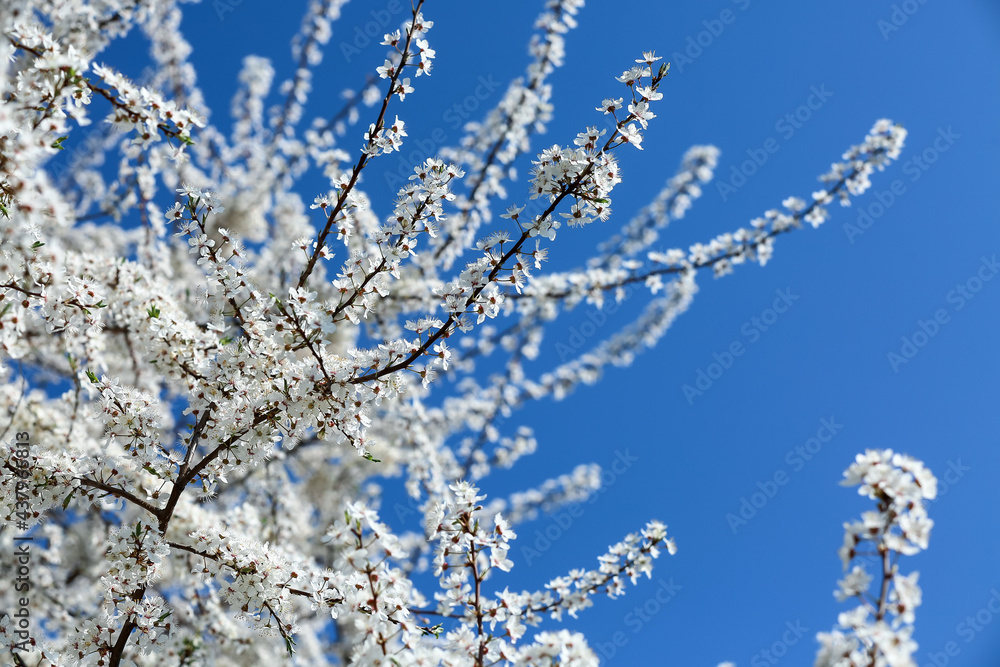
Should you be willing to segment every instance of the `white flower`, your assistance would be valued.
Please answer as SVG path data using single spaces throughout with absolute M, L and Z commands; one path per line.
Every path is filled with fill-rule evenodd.
M 512 588 L 537 542 L 532 518 L 553 512 L 560 522 L 601 491 L 601 468 L 571 460 L 568 468 L 504 496 L 485 491 L 489 479 L 547 445 L 515 420 L 529 402 L 563 397 L 656 344 L 696 296 L 698 272 L 726 275 L 771 257 L 777 235 L 824 221 L 835 194 L 844 204 L 900 153 L 906 131 L 882 120 L 833 167 L 809 205 L 794 197 L 743 226 L 670 246 L 659 237 L 700 199 L 718 166 L 718 149 L 694 145 L 651 201 L 592 254 L 577 256 L 556 231 L 608 219 L 623 173 L 615 152 L 626 142 L 641 148 L 644 131 L 655 121 L 664 67 L 650 50 L 632 63 L 586 125 L 553 127 L 554 70 L 564 63 L 582 0 L 550 0 L 538 18 L 525 73 L 506 86 L 491 79 L 489 57 L 475 81 L 457 82 L 457 136 L 424 135 L 397 114 L 438 57 L 428 38 L 433 23 L 418 13 L 367 8 L 358 32 L 335 27 L 344 0 L 307 2 L 285 81 L 274 87 L 276 68 L 264 57 L 243 58 L 228 123 L 208 125 L 205 104 L 177 2 L 27 2 L 4 4 L 5 89 L 0 98 L 0 385 L 6 454 L 0 483 L 5 525 L 31 531 L 32 615 L 44 621 L 31 664 L 156 663 L 153 652 L 184 664 L 323 664 L 333 657 L 359 665 L 495 665 L 592 667 L 599 659 L 583 637 L 557 624 L 650 579 L 657 559 L 678 550 L 664 523 L 647 521 L 602 552 L 582 546 L 580 558 L 529 591 Z M 873 649 L 887 666 L 912 662 L 914 609 L 922 602 L 916 574 L 902 574 L 897 562 L 928 547 L 932 526 L 925 503 L 937 495 L 936 479 L 918 460 L 879 450 L 858 458 L 846 478 L 874 503 L 846 527 L 840 554 L 847 570 L 838 593 L 885 610 L 880 619 L 862 606 L 842 615 L 843 628 L 821 638 L 821 660 L 839 667 Z M 121 53 L 112 42 L 138 28 L 150 41 L 150 67 L 136 83 L 92 56 Z M 551 338 L 551 322 L 571 309 L 622 305 L 638 294 L 613 324 L 595 309 L 584 348 Z M 357 91 L 332 91 L 329 83 L 358 77 L 319 66 L 331 57 L 379 74 Z M 872 552 L 886 554 L 890 576 L 874 586 L 857 561 Z M 384 33 L 385 60 L 357 45 Z M 0 635 L 11 647 L 19 643 L 9 616 L 0 619 Z M 98 114 L 109 130 L 79 134 Z M 535 147 L 547 130 L 563 143 Z M 379 197 L 383 179 L 395 196 Z
M 628 126 L 620 129 L 620 140 L 630 144 L 641 150 L 642 136 L 634 124 L 630 123 Z

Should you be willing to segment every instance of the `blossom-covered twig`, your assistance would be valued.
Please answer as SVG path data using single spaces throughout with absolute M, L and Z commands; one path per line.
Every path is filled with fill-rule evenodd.
M 912 639 L 915 608 L 921 604 L 921 592 L 917 582 L 920 573 L 899 574 L 899 560 L 901 556 L 913 555 L 927 548 L 933 521 L 928 518 L 924 502 L 937 496 L 937 480 L 919 460 L 888 450 L 871 450 L 859 455 L 844 473 L 843 486 L 860 486 L 858 493 L 876 502 L 877 510 L 864 512 L 861 520 L 845 523 L 844 543 L 839 552 L 845 571 L 861 556 L 871 555 L 879 565 L 874 593 L 871 589 L 872 579 L 863 562 L 852 567 L 835 594 L 840 602 L 855 598 L 861 603 L 852 610 L 840 614 L 838 621 L 839 629 L 816 635 L 821 645 L 815 667 L 915 667 L 913 656 L 918 644 Z M 871 551 L 866 553 L 864 545 L 870 545 Z
M 504 422 L 527 401 L 565 395 L 610 364 L 627 365 L 643 347 L 653 345 L 692 301 L 700 269 L 724 275 L 742 261 L 767 262 L 775 237 L 807 222 L 818 225 L 830 200 L 862 193 L 872 172 L 896 157 L 906 133 L 884 120 L 836 166 L 810 204 L 792 197 L 749 226 L 684 250 L 660 241 L 667 223 L 685 216 L 716 168 L 718 150 L 697 145 L 645 210 L 572 271 L 543 271 L 558 230 L 609 219 L 612 191 L 622 179 L 615 151 L 625 143 L 642 150 L 668 66 L 646 51 L 617 78 L 624 90 L 596 105 L 606 122 L 536 150 L 527 184 L 529 200 L 495 211 L 515 181 L 514 160 L 528 152 L 553 115 L 551 73 L 563 63 L 582 0 L 548 0 L 538 21 L 524 78 L 512 83 L 487 117 L 467 126 L 459 145 L 403 167 L 405 180 L 383 194 L 362 178 L 375 157 L 399 150 L 412 126 L 389 111 L 435 63 L 422 0 L 381 40 L 389 55 L 360 93 L 349 93 L 341 110 L 320 109 L 311 127 L 301 122 L 341 0 L 311 1 L 293 50 L 295 72 L 274 92 L 275 67 L 259 55 L 244 58 L 228 135 L 211 123 L 197 80 L 175 0 L 109 0 L 101 5 L 20 0 L 0 11 L 0 238 L 0 404 L 7 419 L 2 436 L 32 434 L 31 447 L 5 442 L 0 452 L 0 515 L 46 538 L 32 574 L 60 593 L 32 597 L 46 630 L 31 647 L 49 664 L 280 664 L 293 649 L 302 664 L 597 665 L 597 658 L 581 635 L 557 628 L 527 636 L 528 628 L 584 610 L 596 595 L 618 596 L 674 544 L 656 520 L 611 547 L 593 570 L 573 569 L 538 591 L 512 592 L 514 530 L 533 517 L 591 497 L 600 487 L 599 467 L 581 462 L 510 495 L 480 494 L 494 468 L 509 467 L 545 446 L 528 425 Z M 546 371 L 533 372 L 545 331 L 555 317 L 584 301 L 599 303 L 642 283 L 652 296 L 637 319 Z M 97 60 L 112 42 L 136 29 L 149 40 L 152 65 L 137 83 Z M 880 620 L 913 603 L 894 571 L 893 584 L 868 600 Z M 72 187 L 61 187 L 59 153 L 69 145 L 85 158 L 70 161 Z M 108 126 L 77 142 L 79 131 L 103 105 Z M 398 482 L 409 498 L 390 507 L 382 487 Z M 0 618 L 0 636 L 10 650 L 20 646 L 10 623 Z M 362 106 L 373 107 L 374 121 L 353 136 Z M 314 176 L 327 185 L 306 195 L 298 190 Z M 360 142 L 360 157 L 342 148 L 340 138 Z M 390 25 L 392 12 L 377 10 L 378 24 Z M 0 603 L 13 607 L 10 590 L 1 590 Z

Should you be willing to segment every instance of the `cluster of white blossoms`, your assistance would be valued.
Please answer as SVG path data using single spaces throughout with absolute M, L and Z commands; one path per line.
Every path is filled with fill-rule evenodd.
M 525 78 L 512 80 L 500 101 L 482 122 L 472 121 L 465 125 L 466 133 L 457 147 L 442 147 L 441 156 L 460 166 L 469 174 L 466 191 L 456 201 L 456 213 L 446 222 L 441 235 L 431 243 L 434 251 L 418 261 L 425 275 L 435 275 L 440 270 L 449 270 L 465 249 L 474 243 L 482 225 L 492 219 L 493 199 L 507 197 L 504 181 L 512 176 L 511 165 L 516 158 L 529 150 L 531 133 L 543 133 L 552 114 L 551 87 L 547 80 L 554 70 L 565 63 L 565 34 L 576 26 L 575 17 L 583 5 L 583 0 L 548 1 L 546 10 L 538 18 L 534 26 L 541 31 L 533 35 L 529 50 L 534 59 L 527 65 Z
M 917 583 L 919 572 L 905 575 L 899 573 L 899 556 L 915 554 L 927 548 L 933 521 L 928 518 L 924 502 L 937 496 L 937 480 L 920 461 L 891 450 L 866 450 L 845 472 L 844 486 L 859 486 L 859 494 L 876 501 L 877 509 L 863 513 L 861 520 L 844 524 L 845 533 L 840 555 L 845 571 L 850 568 L 835 594 L 838 600 L 858 599 L 860 605 L 838 616 L 839 630 L 817 635 L 821 646 L 815 663 L 816 667 L 916 667 L 913 656 L 918 644 L 912 639 L 915 610 L 921 603 L 921 592 Z M 875 579 L 867 570 L 862 560 L 871 557 L 880 570 Z M 875 592 L 870 591 L 873 578 L 876 582 Z M 855 559 L 862 562 L 851 567 Z
M 429 539 L 436 541 L 434 572 L 440 579 L 442 591 L 434 595 L 439 604 L 434 610 L 422 612 L 448 619 L 458 617 L 465 622 L 445 636 L 474 664 L 494 664 L 500 660 L 520 664 L 549 664 L 536 661 L 547 654 L 551 660 L 580 660 L 579 664 L 598 664 L 583 638 L 566 633 L 537 635 L 534 644 L 519 650 L 515 645 L 529 626 L 537 626 L 546 616 L 559 620 L 565 612 L 575 617 L 579 611 L 592 605 L 592 596 L 601 592 L 613 598 L 623 594 L 626 578 L 634 584 L 641 575 L 651 576 L 652 562 L 664 548 L 671 554 L 676 552 L 674 541 L 666 537 L 666 525 L 653 521 L 639 533 L 631 534 L 599 558 L 599 568 L 589 571 L 576 569 L 547 583 L 544 591 L 515 593 L 506 588 L 492 597 L 484 595 L 485 583 L 496 570 L 508 572 L 515 564 L 508 556 L 510 545 L 516 534 L 500 513 L 494 514 L 490 528 L 476 487 L 466 481 L 451 485 L 453 503 L 436 505 L 428 517 Z M 498 625 L 504 632 L 496 632 Z
M 291 77 L 275 86 L 276 65 L 260 55 L 243 58 L 229 122 L 209 115 L 182 30 L 182 4 L 174 0 L 14 0 L 0 3 L 0 435 L 0 548 L 13 550 L 15 536 L 31 534 L 32 636 L 25 636 L 10 616 L 0 616 L 4 654 L 38 667 L 79 665 L 210 666 L 305 664 L 591 667 L 599 662 L 583 636 L 557 626 L 604 595 L 615 598 L 650 574 L 656 557 L 676 550 L 662 523 L 641 518 L 623 540 L 555 573 L 541 590 L 520 590 L 514 543 L 524 522 L 592 498 L 601 489 L 601 468 L 576 460 L 535 486 L 485 497 L 492 475 L 549 446 L 517 418 L 519 407 L 547 397 L 558 399 L 656 344 L 697 295 L 699 273 L 729 274 L 742 263 L 769 261 L 778 235 L 825 221 L 829 203 L 863 194 L 873 173 L 898 157 L 906 131 L 882 120 L 823 177 L 823 189 L 690 247 L 669 247 L 659 239 L 668 224 L 685 218 L 719 163 L 715 147 L 694 145 L 651 203 L 571 270 L 544 271 L 559 229 L 609 221 L 621 146 L 643 149 L 670 67 L 646 51 L 595 99 L 595 125 L 534 147 L 553 115 L 551 75 L 562 64 L 584 0 L 548 0 L 536 23 L 523 76 L 510 83 L 453 144 L 391 173 L 389 193 L 365 179 L 371 163 L 402 158 L 413 126 L 399 116 L 435 63 L 424 0 L 416 0 L 397 30 L 384 11 L 386 57 L 364 62 L 369 73 L 335 110 L 309 106 L 320 64 L 345 0 L 311 0 L 293 44 Z M 846 562 L 868 541 L 884 556 L 925 548 L 930 524 L 919 501 L 933 495 L 933 478 L 912 459 L 871 453 L 848 472 L 880 506 L 847 532 Z M 842 594 L 867 603 L 842 618 L 840 634 L 822 636 L 825 665 L 907 665 L 917 581 L 885 563 L 886 595 L 875 604 L 867 597 L 868 575 L 855 568 L 842 583 Z M 539 355 L 548 324 L 577 305 L 629 299 L 635 290 L 645 305 L 637 316 L 550 361 Z M 138 33 L 149 41 L 150 65 L 141 74 L 100 61 L 113 41 Z M 0 586 L 0 610 L 17 608 L 17 592 Z M 530 164 L 527 184 L 515 182 L 519 163 Z M 13 581 L 13 560 L 4 559 L 0 576 Z

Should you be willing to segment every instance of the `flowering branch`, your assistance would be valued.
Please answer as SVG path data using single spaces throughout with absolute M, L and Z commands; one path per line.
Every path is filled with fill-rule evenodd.
M 379 71 L 380 77 L 389 78 L 390 82 L 377 117 L 366 136 L 367 144 L 347 180 L 341 184 L 336 201 L 328 215 L 326 223 L 316 240 L 314 250 L 298 279 L 296 286 L 300 289 L 304 287 L 335 223 L 347 203 L 361 173 L 369 159 L 382 153 L 400 149 L 403 123 L 398 120 L 386 131 L 384 124 L 389 103 L 393 95 L 398 95 L 402 98 L 408 90 L 406 85 L 396 83 L 407 65 L 416 66 L 418 74 L 429 74 L 430 61 L 434 54 L 425 46 L 421 46 L 422 60 L 417 66 L 409 62 L 411 45 L 414 38 L 425 33 L 434 23 L 430 21 L 425 21 L 419 12 L 424 0 L 418 0 L 412 11 L 413 18 L 407 25 L 404 46 L 399 50 L 400 60 L 395 66 L 389 60 Z M 395 47 L 399 37 L 398 33 L 394 36 L 386 35 L 386 41 Z
M 840 613 L 838 623 L 847 633 L 837 630 L 816 635 L 821 645 L 816 662 L 817 667 L 914 667 L 912 656 L 918 646 L 912 639 L 915 608 L 921 604 L 921 593 L 917 581 L 920 573 L 898 574 L 898 561 L 901 556 L 915 554 L 927 548 L 932 522 L 927 515 L 923 501 L 935 499 L 937 492 L 937 480 L 921 462 L 890 450 L 867 450 L 844 472 L 843 486 L 860 486 L 859 494 L 876 501 L 877 510 L 863 513 L 862 520 L 844 524 L 845 534 L 840 554 L 845 572 L 855 559 L 867 555 L 858 548 L 867 542 L 875 549 L 871 554 L 879 562 L 881 581 L 876 588 L 877 596 L 873 598 L 869 592 L 872 579 L 863 564 L 855 565 L 839 585 L 836 596 L 841 602 L 856 597 L 862 604 L 849 612 Z
M 588 608 L 596 595 L 619 596 L 675 544 L 656 520 L 609 548 L 593 570 L 574 569 L 537 591 L 514 592 L 499 582 L 515 567 L 510 550 L 522 521 L 592 496 L 602 482 L 598 466 L 584 463 L 485 505 L 479 487 L 495 468 L 508 467 L 542 447 L 529 426 L 502 423 L 521 404 L 595 381 L 607 364 L 628 365 L 642 348 L 652 346 L 692 301 L 701 268 L 725 276 L 739 263 L 768 261 L 776 236 L 825 219 L 828 203 L 864 192 L 870 175 L 898 156 L 906 132 L 883 120 L 829 172 L 810 203 L 793 197 L 744 228 L 684 249 L 653 246 L 668 223 L 684 216 L 714 172 L 718 150 L 696 145 L 647 208 L 573 271 L 542 272 L 557 230 L 609 219 L 612 189 L 622 180 L 615 149 L 642 145 L 669 66 L 647 51 L 617 78 L 628 92 L 599 103 L 610 132 L 587 126 L 571 143 L 538 149 L 527 181 L 532 208 L 516 203 L 478 240 L 515 175 L 513 164 L 552 118 L 550 74 L 561 65 L 583 0 L 548 0 L 537 22 L 524 79 L 513 82 L 484 120 L 467 125 L 459 146 L 421 160 L 384 208 L 362 177 L 374 157 L 400 150 L 410 126 L 389 114 L 392 99 L 414 92 L 406 73 L 429 74 L 435 59 L 421 0 L 410 6 L 408 20 L 382 38 L 390 56 L 375 70 L 386 90 L 369 81 L 337 111 L 326 110 L 300 130 L 314 76 L 343 0 L 312 0 L 293 45 L 294 72 L 270 100 L 275 68 L 262 56 L 244 58 L 229 135 L 208 124 L 176 1 L 110 2 L 100 8 L 26 0 L 0 14 L 0 52 L 10 60 L 0 86 L 0 380 L 22 365 L 24 382 L 0 382 L 0 405 L 7 406 L 0 458 L 0 502 L 5 520 L 46 537 L 37 562 L 61 593 L 33 597 L 46 633 L 34 646 L 49 664 L 282 663 L 294 651 L 300 664 L 418 664 L 593 666 L 598 659 L 577 632 L 526 630 Z M 848 623 L 860 665 L 906 653 L 917 579 L 897 574 L 897 559 L 930 528 L 912 505 L 901 506 L 884 487 L 873 487 L 881 522 L 854 531 L 855 543 L 874 539 L 883 575 L 878 591 L 854 589 L 866 616 L 862 625 Z M 653 295 L 635 321 L 537 377 L 529 373 L 550 320 L 584 300 L 596 303 L 641 282 Z M 153 64 L 137 85 L 92 57 L 137 26 L 148 40 Z M 65 179 L 57 156 L 83 127 L 96 97 L 110 104 L 106 128 L 89 134 Z M 357 157 L 337 145 L 363 106 L 378 107 Z M 384 503 L 383 486 L 400 480 L 410 498 L 392 507 Z M 891 464 L 928 488 L 917 463 L 891 455 Z M 19 662 L 16 629 L 4 616 L 0 638 Z M 306 199 L 298 188 L 314 175 L 327 182 L 326 191 Z M 392 21 L 392 4 L 370 11 L 379 27 Z M 395 513 L 402 532 L 392 532 L 378 514 Z M 3 588 L 0 607 L 17 605 Z

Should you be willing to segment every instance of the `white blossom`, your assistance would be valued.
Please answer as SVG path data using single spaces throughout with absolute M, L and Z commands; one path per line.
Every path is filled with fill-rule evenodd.
M 854 565 L 850 573 L 840 581 L 835 596 L 842 601 L 856 598 L 862 604 L 838 616 L 839 630 L 816 635 L 821 646 L 815 663 L 816 667 L 915 667 L 913 656 L 918 644 L 911 639 L 916 607 L 921 604 L 921 592 L 917 582 L 919 573 L 899 574 L 899 555 L 913 555 L 926 547 L 932 521 L 927 517 L 924 501 L 936 498 L 936 478 L 917 459 L 887 450 L 869 450 L 858 456 L 845 472 L 842 485 L 859 487 L 859 493 L 877 502 L 877 510 L 865 512 L 861 521 L 845 523 L 845 535 L 840 555 L 845 569 L 867 549 L 877 555 L 879 563 L 878 580 L 868 573 L 864 563 Z M 869 590 L 873 581 L 877 581 L 874 591 Z
M 360 89 L 344 91 L 337 111 L 304 121 L 315 93 L 337 79 L 321 64 L 345 0 L 310 0 L 286 64 L 251 55 L 241 60 L 228 124 L 209 113 L 182 29 L 184 4 L 18 0 L 2 10 L 4 70 L 0 80 L 0 401 L 8 425 L 1 437 L 0 507 L 5 521 L 45 536 L 38 571 L 47 592 L 31 598 L 45 624 L 34 651 L 38 664 L 277 665 L 297 653 L 296 664 L 594 666 L 599 659 L 582 635 L 558 625 L 652 576 L 655 560 L 678 549 L 663 522 L 646 518 L 604 551 L 593 547 L 589 569 L 574 566 L 533 591 L 518 588 L 517 542 L 522 523 L 594 497 L 601 487 L 601 468 L 578 460 L 533 485 L 502 496 L 485 491 L 496 473 L 549 446 L 529 426 L 508 421 L 529 401 L 565 396 L 657 344 L 698 293 L 698 274 L 730 275 L 749 262 L 768 263 L 778 236 L 828 219 L 828 205 L 865 192 L 874 173 L 899 156 L 907 132 L 884 119 L 823 176 L 821 189 L 679 247 L 659 241 L 668 224 L 686 218 L 718 164 L 718 148 L 694 145 L 648 206 L 575 264 L 551 270 L 547 259 L 563 259 L 564 236 L 614 223 L 612 199 L 623 179 L 618 151 L 642 148 L 659 124 L 669 65 L 648 50 L 587 104 L 593 121 L 553 129 L 552 73 L 563 64 L 583 0 L 548 0 L 535 23 L 524 71 L 455 141 L 411 165 L 410 141 L 422 139 L 404 108 L 426 92 L 424 75 L 438 75 L 433 25 L 422 0 L 380 30 L 384 52 L 357 56 L 373 74 Z M 861 454 L 845 476 L 878 506 L 846 526 L 841 556 L 847 569 L 863 541 L 899 556 L 927 549 L 932 524 L 922 502 L 936 497 L 936 479 L 919 461 L 887 450 Z M 858 564 L 842 580 L 837 596 L 863 603 L 841 615 L 839 629 L 820 636 L 820 665 L 860 665 L 872 653 L 889 666 L 912 664 L 914 610 L 922 602 L 916 574 L 901 575 L 893 562 L 880 574 L 892 584 L 875 609 L 870 602 L 872 577 Z M 553 365 L 539 358 L 547 324 L 578 305 L 623 302 L 633 285 L 643 296 L 634 318 Z M 152 66 L 135 82 L 102 59 L 113 42 L 133 32 L 149 41 Z M 51 157 L 89 125 L 96 140 L 67 174 L 53 174 Z M 388 198 L 372 186 L 370 164 L 398 160 Z M 18 642 L 10 616 L 3 616 L 0 637 L 9 649 Z M 26 451 L 11 436 L 20 432 L 45 434 Z M 390 483 L 407 493 L 406 503 L 385 503 Z M 2 609 L 15 607 L 14 593 L 1 586 Z M 530 173 L 519 183 L 515 167 L 522 156 Z

